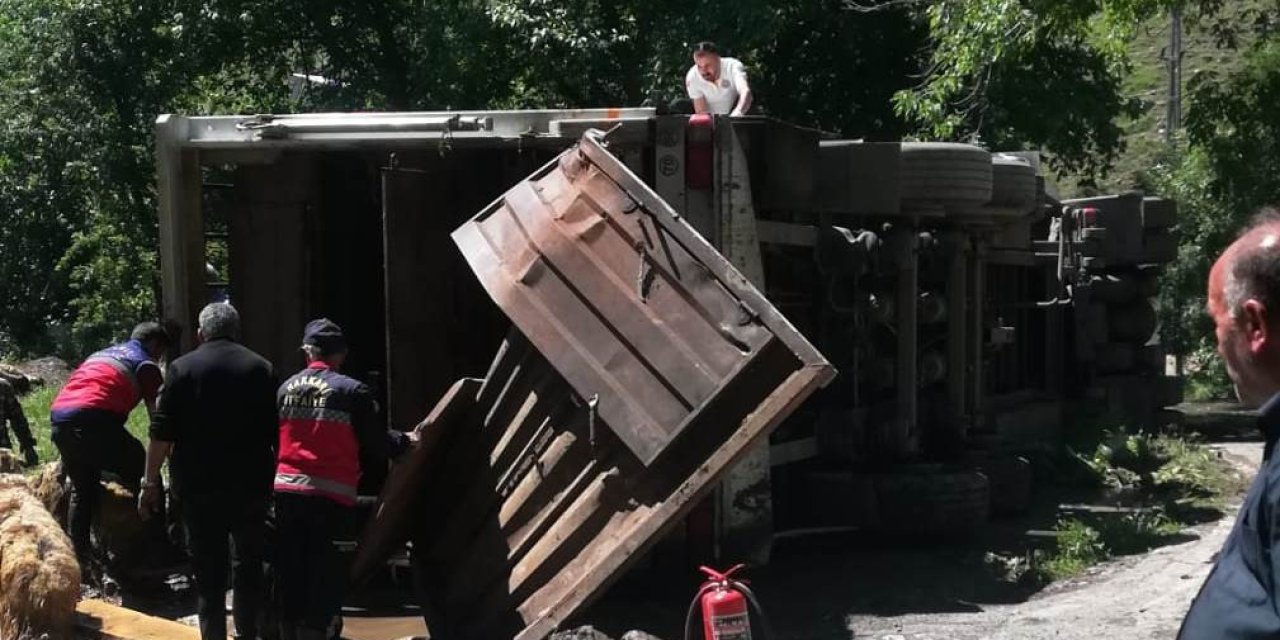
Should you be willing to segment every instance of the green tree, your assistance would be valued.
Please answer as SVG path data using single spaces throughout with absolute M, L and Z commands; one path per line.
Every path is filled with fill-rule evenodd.
M 1211 22 L 1224 5 L 1220 0 L 941 0 L 927 4 L 923 10 L 931 41 L 929 59 L 920 85 L 896 94 L 895 104 L 900 114 L 919 127 L 923 135 L 936 138 L 979 140 L 1000 148 L 1027 147 L 1045 150 L 1056 170 L 1091 178 L 1104 174 L 1124 145 L 1120 117 L 1134 115 L 1140 104 L 1123 92 L 1123 79 L 1131 69 L 1128 45 L 1141 22 L 1177 6 L 1189 12 L 1190 19 Z
M 1152 189 L 1180 201 L 1180 259 L 1167 270 L 1159 302 L 1163 325 L 1162 335 L 1176 350 L 1189 356 L 1193 384 L 1205 396 L 1225 396 L 1230 388 L 1216 357 L 1212 323 L 1204 312 L 1207 273 L 1217 257 L 1261 207 L 1280 204 L 1280 125 L 1274 109 L 1280 98 L 1280 35 L 1261 38 L 1243 52 L 1243 64 L 1239 70 L 1221 77 L 1203 76 L 1193 79 L 1187 121 L 1186 152 L 1173 148 L 1168 159 L 1152 172 Z

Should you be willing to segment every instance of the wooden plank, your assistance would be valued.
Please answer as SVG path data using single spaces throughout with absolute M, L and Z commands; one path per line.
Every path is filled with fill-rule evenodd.
M 416 509 L 422 502 L 421 497 L 432 488 L 424 485 L 428 465 L 441 455 L 440 446 L 452 431 L 459 429 L 473 406 L 480 381 L 475 379 L 461 379 L 453 385 L 423 422 L 417 426 L 420 442 L 395 464 L 385 484 L 373 515 L 366 524 L 351 569 L 352 584 L 359 585 L 381 568 L 391 553 L 409 538 L 410 518 L 417 516 Z
M 169 620 L 150 616 L 137 611 L 110 604 L 102 600 L 86 599 L 77 604 L 75 626 L 78 638 L 101 640 L 200 640 L 200 634 L 198 629 Z
M 530 351 L 532 347 L 519 331 L 513 329 L 508 332 L 488 370 L 481 388 L 477 394 L 476 405 L 483 407 L 492 407 L 496 398 L 512 380 L 514 370 Z
M 537 490 L 568 465 L 560 466 L 571 450 L 580 443 L 576 435 L 567 431 L 559 434 L 539 457 L 535 465 L 527 470 L 506 497 L 501 506 L 498 518 L 500 525 L 505 531 L 525 507 Z
M 755 444 L 763 442 L 771 430 L 798 406 L 831 375 L 830 368 L 821 366 L 806 366 L 797 370 L 750 414 L 737 430 L 708 456 L 704 463 L 665 501 L 631 526 L 628 531 L 619 531 L 614 545 L 585 566 L 580 578 L 572 584 L 549 584 L 547 597 L 539 600 L 527 599 L 528 603 L 543 603 L 524 612 L 532 621 L 514 640 L 538 640 L 557 628 L 565 619 L 610 583 L 620 577 L 623 570 L 635 561 L 637 555 L 665 524 L 687 513 L 696 501 L 707 495 L 722 475 Z
M 596 476 L 584 492 L 575 499 L 562 516 L 556 519 L 555 523 L 529 550 L 513 567 L 509 579 L 510 591 L 515 593 L 527 578 L 545 562 L 548 558 L 554 552 L 600 511 L 607 507 L 608 503 L 604 496 L 609 482 L 616 480 L 619 476 L 619 470 L 615 467 Z
M 816 247 L 818 235 L 817 226 L 762 220 L 756 220 L 757 232 L 760 243 L 781 245 L 785 246 Z
M 386 168 L 382 174 L 386 310 L 387 336 L 394 336 L 387 349 L 388 420 L 391 425 L 414 425 L 429 409 L 433 400 L 446 390 L 454 379 L 454 347 L 449 334 L 453 309 L 455 282 L 453 278 L 440 276 L 448 273 L 456 255 L 448 237 L 451 221 L 437 202 L 442 188 L 430 172 Z
M 205 255 L 202 201 L 202 178 L 200 153 L 192 149 L 182 149 L 181 144 L 185 139 L 189 122 L 185 117 L 164 114 L 155 125 L 157 169 L 159 252 L 161 270 L 163 319 L 174 324 L 181 330 L 177 352 L 187 352 L 196 346 L 197 314 L 208 299 L 205 287 Z
M 505 440 L 505 432 L 522 431 L 526 435 L 518 442 L 522 445 L 530 444 L 531 427 L 537 427 L 547 421 L 530 418 L 528 413 L 518 414 L 504 430 L 495 429 L 489 434 L 481 434 L 474 451 L 465 456 L 466 463 L 457 465 L 450 475 L 465 475 L 465 481 L 456 482 L 450 494 L 462 496 L 448 518 L 449 526 L 443 530 L 430 554 L 444 556 L 469 548 L 475 538 L 475 534 L 498 507 L 501 499 L 498 493 L 508 469 L 493 464 L 492 457 L 493 441 L 500 439 L 493 434 L 500 434 Z M 559 400 L 561 404 L 570 404 L 563 396 L 544 396 L 532 403 L 539 408 L 535 416 L 545 416 L 556 411 L 557 407 L 550 406 L 550 402 Z M 556 378 L 554 371 L 530 358 L 525 365 L 538 373 L 528 376 L 540 382 L 549 378 Z M 532 400 L 533 394 L 518 389 L 528 389 L 526 376 L 512 383 L 511 398 L 526 396 Z M 450 458 L 461 458 L 455 454 Z M 508 404 L 516 404 L 512 399 Z

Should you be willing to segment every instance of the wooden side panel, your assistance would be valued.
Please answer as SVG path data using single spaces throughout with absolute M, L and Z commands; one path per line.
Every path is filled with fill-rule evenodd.
M 267 358 L 280 373 L 300 370 L 304 363 L 300 350 L 302 330 L 309 317 L 311 294 L 311 245 L 308 241 L 314 207 L 306 187 L 314 181 L 314 161 L 306 157 L 286 157 L 276 164 L 238 173 L 236 207 L 229 213 L 231 301 L 241 311 L 242 339 L 245 345 Z
M 482 283 L 515 324 L 491 366 L 468 415 L 423 457 L 421 482 L 393 482 L 381 498 L 387 510 L 410 509 L 415 570 L 431 635 L 449 638 L 542 638 L 605 589 L 670 524 L 683 516 L 805 399 L 834 375 L 833 369 L 731 265 L 622 167 L 598 146 L 586 153 L 568 151 L 454 234 Z M 395 518 L 385 518 L 365 535 L 376 540 Z
M 390 425 L 404 428 L 420 419 L 454 380 L 449 329 L 453 310 L 455 281 L 449 274 L 457 252 L 448 239 L 452 221 L 439 206 L 433 206 L 433 196 L 439 196 L 431 173 L 417 170 L 385 169 L 382 174 L 387 335 L 395 338 L 388 342 L 387 357 L 388 417 Z
M 696 259 L 689 245 L 705 242 L 690 229 L 661 220 L 671 213 L 645 209 L 600 168 L 571 151 L 507 193 L 502 200 L 455 233 L 456 240 L 491 295 L 584 398 L 596 398 L 598 412 L 639 459 L 649 464 L 684 430 L 695 415 L 772 337 L 772 329 L 705 264 Z

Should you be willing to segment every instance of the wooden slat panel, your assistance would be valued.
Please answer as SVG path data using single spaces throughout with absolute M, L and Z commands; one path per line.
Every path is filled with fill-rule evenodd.
M 774 427 L 835 373 L 823 358 L 719 255 L 601 149 L 587 141 L 529 179 L 540 186 L 541 213 L 511 210 L 503 199 L 453 234 L 484 286 L 534 349 L 513 335 L 496 358 L 466 425 L 447 449 L 441 448 L 421 491 L 431 497 L 419 518 L 420 553 L 415 555 L 434 637 L 541 639 L 600 592 L 665 528 L 689 510 L 750 447 L 761 445 Z M 632 238 L 641 238 L 656 271 L 647 301 L 624 276 L 640 264 L 638 254 L 614 256 Z M 710 371 L 712 389 L 663 389 L 663 385 Z M 663 414 L 647 404 L 655 388 L 683 404 L 682 411 Z M 619 416 L 667 416 L 646 435 Z M 592 220 L 593 206 L 608 218 L 604 227 Z M 598 395 L 600 412 L 593 412 L 586 400 Z M 645 306 L 662 297 L 662 314 Z M 556 229 L 529 232 L 550 220 Z M 577 335 L 572 328 L 590 327 L 589 335 Z
M 378 507 L 366 527 L 366 535 L 361 539 L 351 572 L 353 584 L 360 584 L 377 571 L 383 559 L 408 539 L 410 532 L 410 520 L 423 503 L 420 489 L 427 474 L 427 466 L 441 454 L 440 447 L 454 430 L 461 428 L 474 404 L 481 380 L 463 378 L 454 384 L 424 421 L 418 427 L 420 438 L 419 444 L 395 464 L 384 486 Z
M 761 314 L 741 300 L 732 285 L 750 288 L 725 262 L 727 273 L 710 278 L 706 266 L 697 262 L 689 243 L 703 241 L 690 229 L 662 224 L 652 211 L 642 210 L 627 190 L 571 152 L 533 178 L 513 188 L 503 199 L 455 233 L 455 239 L 490 293 L 583 398 L 599 397 L 599 413 L 643 463 L 651 463 L 689 423 L 689 419 L 776 330 L 795 332 L 789 325 L 764 326 Z
M 416 423 L 454 380 L 455 350 L 450 338 L 455 286 L 454 278 L 447 277 L 456 255 L 448 240 L 449 218 L 432 197 L 440 195 L 432 174 L 416 170 L 386 169 L 382 174 L 387 334 L 396 338 L 387 348 L 388 421 L 391 425 L 402 428 Z

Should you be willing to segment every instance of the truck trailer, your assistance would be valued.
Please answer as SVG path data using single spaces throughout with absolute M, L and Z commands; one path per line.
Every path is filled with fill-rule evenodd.
M 376 388 L 388 425 L 424 429 L 424 446 L 387 479 L 368 473 L 361 492 L 381 495 L 355 563 L 360 575 L 408 540 L 429 626 L 443 637 L 543 637 L 651 550 L 764 563 L 776 532 L 838 525 L 923 538 L 970 534 L 993 515 L 1026 509 L 1033 477 L 1027 455 L 1055 448 L 1072 407 L 1099 407 L 1138 426 L 1155 424 L 1181 394 L 1180 379 L 1167 375 L 1152 304 L 1161 265 L 1176 258 L 1175 203 L 1137 193 L 1063 201 L 1048 193 L 1037 153 L 996 153 L 968 144 L 852 140 L 765 117 L 660 115 L 650 108 L 592 110 L 261 115 L 159 118 L 156 128 L 164 318 L 180 331 L 183 351 L 194 345 L 194 319 L 204 303 L 228 297 L 242 314 L 242 341 L 284 372 L 302 368 L 299 332 L 309 318 L 327 316 L 345 327 L 352 350 L 345 371 Z

